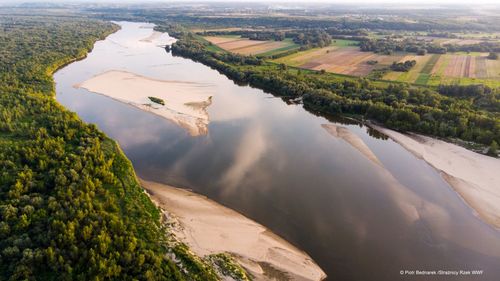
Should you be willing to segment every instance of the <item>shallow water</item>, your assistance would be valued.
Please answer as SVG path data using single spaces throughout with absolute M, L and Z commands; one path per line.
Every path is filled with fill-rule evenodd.
M 216 71 L 187 59 L 172 56 L 159 46 L 173 40 L 165 34 L 153 42 L 139 41 L 152 35 L 152 25 L 143 23 L 120 23 L 123 29 L 96 44 L 94 49 L 86 59 L 70 64 L 55 74 L 57 100 L 87 122 L 95 124 L 108 135 L 118 141 L 140 177 L 193 190 L 238 211 L 264 225 L 308 253 L 329 275 L 328 280 L 500 280 L 500 233 L 478 219 L 434 169 L 405 150 L 395 142 L 374 137 L 367 128 L 356 124 L 336 124 L 348 128 L 363 140 L 384 165 L 385 169 L 375 164 L 346 142 L 329 134 L 320 126 L 331 122 L 308 112 L 299 105 L 290 105 L 258 89 L 237 85 Z M 108 70 L 123 70 L 156 79 L 195 82 L 209 84 L 215 94 L 208 109 L 210 120 L 207 135 L 191 137 L 186 130 L 163 118 L 109 98 L 72 86 Z M 400 275 L 400 270 L 484 270 L 482 274 L 474 276 L 422 276 Z

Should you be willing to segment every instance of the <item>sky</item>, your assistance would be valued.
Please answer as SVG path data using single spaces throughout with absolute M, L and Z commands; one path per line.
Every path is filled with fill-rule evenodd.
M 306 3 L 311 4 L 315 2 L 319 3 L 344 4 L 376 4 L 380 3 L 389 4 L 408 4 L 412 5 L 419 4 L 432 4 L 436 5 L 445 4 L 468 4 L 472 5 L 485 4 L 495 4 L 500 5 L 500 0 L 250 0 L 252 1 L 244 0 L 0 0 L 0 3 L 18 3 L 41 2 L 55 2 L 59 3 L 70 2 L 105 3 L 113 2 L 116 3 L 139 3 L 144 2 L 167 3 L 198 2 L 235 2 L 242 3 L 246 2 L 273 3 Z

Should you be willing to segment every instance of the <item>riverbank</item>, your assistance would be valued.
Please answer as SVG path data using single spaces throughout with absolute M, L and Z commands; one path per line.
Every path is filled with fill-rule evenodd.
M 294 280 L 321 280 L 327 277 L 325 273 L 307 254 L 276 235 L 263 226 L 230 209 L 223 206 L 203 196 L 185 190 L 154 182 L 140 180 L 141 184 L 150 195 L 151 199 L 164 211 L 169 220 L 174 221 L 172 230 L 175 236 L 182 242 L 188 245 L 195 254 L 201 257 L 211 254 L 224 252 L 229 253 L 258 280 L 265 280 L 271 275 Z
M 417 157 L 423 160 L 440 172 L 442 176 L 450 185 L 477 214 L 481 218 L 495 228 L 500 229 L 500 160 L 492 157 L 476 153 L 459 146 L 429 137 L 415 134 L 404 134 L 385 128 L 370 123 L 369 126 L 385 134 L 394 141 L 398 143 Z

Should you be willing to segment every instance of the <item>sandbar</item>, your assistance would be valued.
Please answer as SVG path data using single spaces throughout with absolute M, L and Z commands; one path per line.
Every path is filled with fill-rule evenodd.
M 385 134 L 417 157 L 422 159 L 441 173 L 441 175 L 448 183 L 478 215 L 482 219 L 497 229 L 500 229 L 500 160 L 468 150 L 460 146 L 433 138 L 416 134 L 405 134 L 371 124 L 369 126 Z
M 372 151 L 364 142 L 361 138 L 349 130 L 348 128 L 331 124 L 322 124 L 321 126 L 331 135 L 337 138 L 344 140 L 356 149 L 363 155 L 371 161 L 379 166 L 383 166 L 378 158 Z
M 166 217 L 175 221 L 171 229 L 174 235 L 182 242 L 188 245 L 193 252 L 201 257 L 211 254 L 226 252 L 230 254 L 248 271 L 258 280 L 267 280 L 266 275 L 272 267 L 272 273 L 281 272 L 284 280 L 323 280 L 326 276 L 322 269 L 305 253 L 273 233 L 263 226 L 248 218 L 203 196 L 189 191 L 150 181 L 140 180 L 142 185 L 149 194 L 152 200 L 163 210 Z
M 209 84 L 179 81 L 162 80 L 151 78 L 125 71 L 117 70 L 110 70 L 95 76 L 79 84 L 74 85 L 75 88 L 83 88 L 94 93 L 101 94 L 122 102 L 127 103 L 146 111 L 156 114 L 169 120 L 175 123 L 188 131 L 190 135 L 195 136 L 204 135 L 208 133 L 209 116 L 206 108 L 211 104 L 214 89 L 213 85 Z M 164 105 L 159 104 L 151 101 L 149 97 L 155 97 L 164 100 Z

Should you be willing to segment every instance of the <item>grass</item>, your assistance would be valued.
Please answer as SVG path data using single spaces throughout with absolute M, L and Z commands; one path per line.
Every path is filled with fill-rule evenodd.
M 342 39 L 333 39 L 331 45 L 329 46 L 345 47 L 354 46 L 358 46 L 359 44 L 359 42 L 358 41 Z
M 233 257 L 226 253 L 221 253 L 217 254 L 212 254 L 207 257 L 208 261 L 218 268 L 221 273 L 225 276 L 232 278 L 232 280 L 241 281 L 248 281 L 252 279 L 248 273 L 237 263 Z
M 207 49 L 214 52 L 225 52 L 225 50 L 214 44 L 211 44 L 207 46 Z
M 423 85 L 427 85 L 431 76 L 430 74 L 426 73 L 420 73 L 416 80 L 415 79 L 415 84 Z
M 223 49 L 218 46 L 217 45 L 210 42 L 203 37 L 204 36 L 199 35 L 195 35 L 195 36 L 198 40 L 203 42 L 208 43 L 207 49 L 213 52 L 225 52 L 227 51 Z
M 432 71 L 439 59 L 441 55 L 437 54 L 433 54 L 429 60 L 427 61 L 426 65 L 422 68 L 421 73 L 426 74 L 431 74 Z
M 330 47 L 314 48 L 303 51 L 298 52 L 275 60 L 273 61 L 279 63 L 283 63 L 290 66 L 298 66 L 303 64 L 313 59 L 324 55 L 324 52 L 319 52 L 318 51 L 320 50 L 329 48 L 330 50 L 334 50 L 331 45 Z M 316 55 L 308 57 L 309 56 L 306 55 L 317 52 L 318 52 Z
M 283 41 L 284 42 L 289 43 L 289 45 L 279 48 L 262 53 L 258 54 L 259 57 L 267 57 L 279 54 L 283 52 L 289 51 L 291 50 L 300 48 L 300 45 L 297 44 L 292 41 L 292 39 L 288 38 Z
M 482 85 L 488 86 L 494 88 L 500 88 L 500 80 L 491 79 L 487 79 L 469 78 L 464 77 L 462 78 L 442 78 L 437 85 L 442 84 L 450 84 L 467 85 L 484 84 Z
M 341 39 L 334 39 L 330 45 L 326 47 L 318 48 L 314 48 L 292 54 L 275 60 L 275 62 L 279 63 L 283 63 L 288 65 L 291 66 L 297 66 L 302 64 L 312 59 L 312 57 L 308 58 L 304 61 L 297 59 L 302 56 L 315 52 L 319 50 L 328 48 L 333 49 L 330 47 L 337 47 L 342 48 L 351 47 L 354 45 L 358 45 L 359 43 L 358 41 Z

